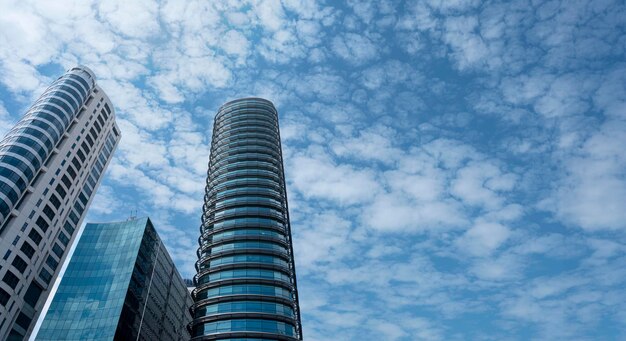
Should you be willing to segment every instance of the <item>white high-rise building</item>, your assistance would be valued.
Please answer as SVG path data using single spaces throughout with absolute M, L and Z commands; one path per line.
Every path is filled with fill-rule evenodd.
M 16 125 L 0 142 L 0 258 L 0 340 L 21 340 L 28 337 L 42 308 L 72 244 L 105 170 L 120 139 L 119 129 L 116 124 L 112 103 L 96 82 L 94 73 L 86 67 L 80 66 L 71 69 L 53 83 L 39 98 Z

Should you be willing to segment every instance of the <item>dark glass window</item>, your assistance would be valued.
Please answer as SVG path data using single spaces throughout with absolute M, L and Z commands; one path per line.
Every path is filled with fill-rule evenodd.
M 30 318 L 22 312 L 21 311 L 16 320 L 16 322 L 18 325 L 26 330 L 28 330 L 28 328 L 32 320 L 32 318 Z
M 10 296 L 4 289 L 0 288 L 0 305 L 1 303 L 4 307 L 7 304 L 10 298 Z
M 49 271 L 48 271 L 44 268 L 42 268 L 40 272 L 39 277 L 47 284 L 49 284 L 51 279 L 52 279 L 52 276 Z
M 16 289 L 15 288 L 19 282 L 19 278 L 10 271 L 8 269 L 3 279 L 3 281 L 9 285 L 12 289 Z
M 81 164 L 75 156 L 71 161 L 74 166 L 75 166 L 77 171 L 79 171 L 81 168 Z M 80 152 L 80 151 L 81 150 L 77 151 Z M 84 154 L 83 157 L 84 159 Z M 75 177 L 74 175 L 73 177 Z
M 85 153 L 85 154 L 89 154 L 90 150 L 90 149 L 86 142 L 84 141 L 81 145 L 81 147 Z
M 64 225 L 64 229 L 70 234 L 68 235 L 72 235 L 75 229 L 69 221 L 65 221 L 67 222 Z M 71 216 L 71 213 L 70 214 Z
M 94 142 L 92 138 L 90 137 L 92 136 L 86 135 L 85 134 L 85 138 L 88 143 L 90 147 L 93 147 Z
M 71 212 L 70 212 L 69 216 L 70 220 L 75 224 L 73 225 L 78 225 L 79 219 L 79 218 L 73 211 Z
M 20 249 L 29 259 L 34 255 L 35 251 L 34 249 L 28 242 L 24 241 Z
M 53 209 L 48 205 L 46 205 L 43 210 L 43 212 L 49 219 L 51 221 L 54 219 L 55 215 L 55 213 Z
M 78 215 L 82 215 L 83 211 L 84 211 L 84 207 L 79 203 L 81 202 L 76 201 L 74 204 L 74 208 L 78 214 Z
M 88 183 L 85 183 L 83 187 L 83 191 L 87 197 L 91 196 L 92 192 L 93 192 L 91 188 L 90 188 Z
M 57 261 L 50 255 L 49 254 L 46 260 L 46 263 L 51 269 L 56 270 L 56 269 L 58 265 L 58 261 Z
M 10 333 L 9 333 L 7 341 L 19 341 L 23 340 L 24 336 L 23 334 L 19 332 L 14 328 L 12 329 L 11 329 Z
M 67 245 L 69 241 L 69 238 L 62 232 L 60 232 L 58 238 L 64 246 L 68 246 Z
M 49 199 L 53 206 L 58 210 L 61 204 L 60 200 L 59 199 L 56 195 L 52 194 Z
M 86 156 L 85 155 L 82 151 L 82 150 L 78 149 L 80 150 L 77 150 L 77 155 L 80 159 L 82 163 L 83 162 L 86 160 Z M 74 160 L 71 161 L 76 165 L 74 162 Z M 80 169 L 80 167 L 78 166 L 76 167 Z
M 104 126 L 105 124 L 105 123 L 101 115 L 100 114 L 97 118 L 97 119 L 100 124 L 100 125 Z
M 69 165 L 67 168 L 67 172 L 73 180 L 74 179 L 75 179 L 77 174 L 75 170 Z M 75 157 L 74 160 L 76 160 L 77 161 Z M 81 168 L 76 168 L 79 169 Z M 69 186 L 68 187 L 69 189 Z
M 101 131 L 101 127 L 99 123 L 94 121 L 94 127 L 95 127 L 97 132 L 99 133 Z
M 49 226 L 49 225 L 45 219 L 41 216 L 36 220 L 36 225 L 45 233 L 47 230 Z
M 79 196 L 79 200 L 80 200 L 82 204 L 86 206 L 88 201 L 87 197 L 82 193 L 80 193 Z
M 59 259 L 62 258 L 63 252 L 63 250 L 59 244 L 55 243 L 52 249 L 53 252 L 57 255 Z
M 91 174 L 90 174 L 87 179 L 89 184 L 91 185 L 91 187 L 95 189 L 96 187 L 96 182 Z
M 72 183 L 66 175 L 63 175 L 61 179 L 62 181 L 68 189 L 71 188 Z M 70 169 L 70 167 L 68 167 L 68 172 Z
M 43 291 L 36 283 L 35 281 L 32 281 L 30 285 L 25 294 L 24 301 L 34 308 L 36 305 Z
M 92 127 L 89 132 L 90 132 L 90 133 L 94 140 L 97 140 L 97 134 L 93 127 Z
M 42 239 L 42 237 L 35 229 L 31 229 L 30 233 L 29 234 L 29 238 L 34 241 L 36 245 L 40 245 L 39 244 Z
M 55 189 L 55 190 L 59 195 L 62 198 L 60 199 L 64 199 L 66 195 L 66 192 L 60 184 L 58 184 Z
M 12 264 L 20 273 L 24 273 L 25 270 L 28 264 L 18 255 L 16 254 Z

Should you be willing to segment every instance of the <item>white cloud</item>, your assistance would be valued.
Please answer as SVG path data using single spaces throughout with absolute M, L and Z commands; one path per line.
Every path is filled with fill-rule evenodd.
M 107 1 L 99 4 L 99 15 L 110 23 L 110 28 L 115 31 L 127 36 L 144 38 L 159 34 L 159 25 L 157 19 L 158 5 L 156 1 L 145 0 L 137 1 L 122 1 Z
M 472 255 L 481 256 L 489 255 L 503 245 L 508 239 L 511 233 L 509 228 L 501 224 L 493 222 L 478 221 L 459 239 L 457 241 L 457 246 L 461 252 L 466 252 Z
M 368 37 L 354 33 L 345 33 L 344 35 L 335 37 L 332 41 L 332 49 L 338 56 L 350 63 L 361 64 L 376 58 L 379 53 L 377 46 Z
M 294 239 L 295 243 L 294 248 L 296 254 L 299 273 L 304 274 L 311 273 L 319 270 L 319 268 L 331 262 L 336 262 L 355 251 L 353 244 L 350 239 L 351 229 L 351 222 L 340 217 L 335 212 L 329 211 L 318 214 L 305 214 L 306 219 L 294 220 L 291 225 L 298 227 L 294 232 Z
M 363 216 L 363 223 L 368 225 L 378 230 L 392 232 L 423 232 L 431 230 L 447 229 L 451 227 L 460 226 L 464 224 L 463 214 L 458 210 L 458 204 L 453 201 L 447 200 L 443 200 L 420 202 L 414 202 L 397 192 L 392 195 L 386 194 L 377 196 L 372 204 L 365 209 Z
M 162 167 L 170 164 L 165 155 L 166 147 L 164 142 L 154 139 L 145 131 L 141 130 L 130 122 L 123 119 L 117 119 L 117 122 L 123 134 L 122 138 L 118 147 L 118 153 L 122 155 L 130 167 L 134 168 L 138 166 L 143 165 L 150 167 Z
M 246 37 L 241 33 L 235 30 L 228 30 L 223 36 L 220 45 L 227 53 L 239 56 L 243 59 L 247 56 L 249 47 L 249 43 Z
M 270 31 L 277 31 L 283 26 L 285 14 L 280 0 L 261 0 L 254 3 L 255 12 L 260 20 L 260 24 L 266 29 Z
M 474 262 L 470 268 L 470 272 L 477 276 L 479 279 L 489 281 L 506 281 L 520 278 L 522 269 L 522 264 L 520 264 L 520 259 L 512 255 L 502 255 L 496 258 L 482 258 Z
M 97 194 L 94 198 L 89 210 L 90 214 L 109 214 L 113 213 L 121 208 L 120 204 L 115 195 L 114 189 L 111 186 L 101 185 L 98 189 Z
M 459 170 L 457 177 L 452 184 L 452 193 L 468 205 L 481 206 L 487 209 L 495 209 L 501 207 L 505 200 L 500 192 L 513 190 L 516 180 L 516 175 L 504 173 L 497 167 L 493 164 L 488 162 L 472 162 L 465 167 Z
M 626 229 L 626 211 L 622 208 L 626 198 L 626 181 L 624 177 L 626 166 L 626 159 L 622 151 L 622 147 L 626 142 L 626 138 L 623 133 L 626 128 L 626 124 L 613 122 L 603 126 L 601 130 L 586 141 L 579 156 L 575 156 L 567 160 L 568 174 L 555 194 L 553 208 L 556 212 L 558 217 L 564 221 L 578 225 L 587 230 L 610 229 Z
M 403 152 L 391 144 L 394 139 L 394 131 L 386 127 L 372 127 L 374 128 L 360 131 L 359 135 L 351 138 L 344 138 L 336 139 L 331 145 L 333 152 L 340 156 L 354 157 L 363 160 L 375 160 L 387 163 L 391 163 L 399 158 Z
M 289 161 L 289 168 L 287 175 L 290 180 L 290 188 L 297 191 L 306 198 L 315 198 L 333 201 L 341 205 L 348 205 L 366 202 L 370 201 L 380 190 L 379 186 L 372 171 L 355 169 L 356 168 L 346 165 L 338 165 L 322 154 L 312 155 L 294 155 Z

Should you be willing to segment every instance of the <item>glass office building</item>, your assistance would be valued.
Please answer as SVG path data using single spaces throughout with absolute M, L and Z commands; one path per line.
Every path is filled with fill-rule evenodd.
M 151 222 L 147 217 L 118 223 L 87 224 L 73 254 L 40 328 L 36 335 L 36 340 L 187 340 L 191 337 L 187 328 L 191 320 L 189 309 L 193 303 L 184 281 L 179 274 Z
M 29 335 L 49 292 L 49 287 L 53 284 L 98 187 L 103 174 L 120 139 L 112 103 L 96 82 L 95 75 L 87 67 L 79 66 L 71 69 L 51 84 L 0 142 L 0 258 L 0 340 L 22 340 Z
M 301 340 L 302 336 L 295 269 L 287 202 L 277 111 L 271 102 L 260 98 L 245 98 L 226 103 L 218 111 L 215 117 L 207 182 L 198 249 L 197 274 L 194 278 L 192 340 Z

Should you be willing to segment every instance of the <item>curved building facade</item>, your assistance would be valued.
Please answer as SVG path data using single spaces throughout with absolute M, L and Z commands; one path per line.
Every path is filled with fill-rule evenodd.
M 53 151 L 87 99 L 89 94 L 95 86 L 95 77 L 89 69 L 83 67 L 72 69 L 54 82 L 39 98 L 16 125 L 5 137 L 0 143 L 0 226 L 8 218 L 11 211 L 16 205 L 48 158 L 52 155 Z
M 0 248 L 2 257 L 0 261 L 0 340 L 20 340 L 28 338 L 40 313 L 52 286 L 60 271 L 106 168 L 121 137 L 117 127 L 112 103 L 97 83 L 94 73 L 84 66 L 78 66 L 69 70 L 51 84 L 0 142 Z
M 215 117 L 208 174 L 196 266 L 197 274 L 194 279 L 195 288 L 192 293 L 194 300 L 192 330 L 192 340 L 301 340 L 302 336 L 295 269 L 282 158 L 277 111 L 271 102 L 260 98 L 245 98 L 226 103 L 218 111 Z

